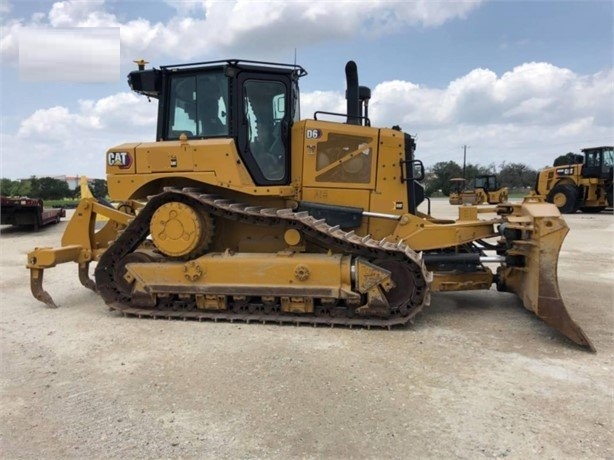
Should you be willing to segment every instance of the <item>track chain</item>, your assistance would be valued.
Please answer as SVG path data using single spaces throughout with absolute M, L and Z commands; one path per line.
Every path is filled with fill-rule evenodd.
M 96 267 L 95 274 L 97 289 L 110 308 L 128 316 L 172 319 L 197 320 L 285 323 L 334 326 L 339 325 L 350 327 L 390 327 L 407 323 L 429 303 L 430 297 L 428 285 L 432 278 L 420 256 L 404 243 L 391 243 L 385 240 L 377 241 L 369 236 L 359 236 L 352 231 L 346 232 L 337 226 L 329 226 L 324 219 L 317 220 L 306 212 L 296 212 L 291 209 L 263 208 L 240 203 L 213 195 L 200 193 L 197 189 L 187 188 L 182 189 L 166 188 L 160 194 L 150 197 L 148 203 L 102 255 Z M 114 266 L 124 257 L 138 248 L 146 239 L 149 233 L 149 224 L 153 214 L 158 207 L 170 201 L 176 201 L 199 207 L 217 218 L 231 219 L 243 223 L 291 228 L 295 228 L 308 240 L 322 247 L 370 260 L 397 260 L 409 265 L 415 284 L 414 289 L 406 290 L 411 294 L 403 304 L 394 309 L 389 317 L 381 318 L 355 316 L 349 307 L 347 316 L 339 316 L 325 308 L 316 309 L 315 315 L 282 313 L 278 305 L 265 304 L 261 301 L 234 306 L 229 295 L 229 309 L 220 311 L 196 309 L 194 300 L 176 299 L 161 299 L 156 307 L 148 308 L 132 305 L 131 299 L 118 289 L 114 277 Z

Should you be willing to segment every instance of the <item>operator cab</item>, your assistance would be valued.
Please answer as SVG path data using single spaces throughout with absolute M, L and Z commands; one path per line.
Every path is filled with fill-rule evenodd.
M 481 188 L 488 192 L 489 191 L 494 191 L 498 189 L 497 179 L 495 175 L 478 175 L 474 180 L 474 188 Z
M 584 163 L 582 169 L 582 177 L 589 178 L 612 179 L 614 167 L 614 147 L 610 146 L 599 147 L 582 149 L 584 156 Z
M 134 92 L 159 99 L 158 110 L 157 141 L 189 139 L 234 138 L 240 155 L 256 184 L 261 185 L 278 185 L 290 183 L 290 128 L 293 122 L 299 120 L 299 100 L 298 79 L 308 73 L 301 66 L 242 60 L 228 60 L 169 66 L 145 70 L 143 66 L 128 75 L 128 82 Z
M 450 191 L 453 193 L 460 194 L 465 190 L 466 184 L 466 179 L 462 178 L 451 178 L 450 181 Z

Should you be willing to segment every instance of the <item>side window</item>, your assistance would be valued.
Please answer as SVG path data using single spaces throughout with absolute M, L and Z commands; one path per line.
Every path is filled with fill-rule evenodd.
M 586 165 L 589 167 L 593 167 L 598 166 L 598 153 L 596 152 L 591 152 L 587 154 L 586 159 Z
M 604 166 L 614 166 L 614 150 L 612 149 L 604 149 L 603 156 L 603 162 Z
M 168 137 L 172 139 L 177 139 L 181 133 L 185 133 L 189 138 L 196 135 L 196 77 L 184 77 L 182 78 L 174 78 L 171 83 L 171 98 L 169 128 Z
M 207 74 L 191 75 L 178 75 L 172 77 L 170 91 L 169 119 L 167 135 L 167 139 L 177 139 L 183 132 L 189 137 L 209 137 L 228 136 L 229 132 L 227 121 L 228 82 L 221 72 L 212 72 Z
M 253 80 L 247 80 L 244 84 L 244 107 L 249 148 L 261 172 L 267 180 L 280 180 L 285 177 L 286 159 L 285 147 L 281 137 L 282 121 L 285 117 L 286 97 L 286 86 L 280 82 Z

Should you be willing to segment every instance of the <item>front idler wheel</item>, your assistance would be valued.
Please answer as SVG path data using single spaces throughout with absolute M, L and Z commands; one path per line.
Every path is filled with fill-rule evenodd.
M 154 212 L 150 224 L 150 233 L 154 244 L 161 253 L 174 258 L 193 258 L 203 254 L 207 249 L 213 237 L 214 226 L 212 216 L 185 203 L 173 201 L 163 204 Z

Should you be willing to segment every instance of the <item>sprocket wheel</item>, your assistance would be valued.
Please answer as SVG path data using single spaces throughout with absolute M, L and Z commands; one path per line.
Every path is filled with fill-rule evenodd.
M 416 278 L 409 265 L 401 261 L 395 260 L 386 260 L 378 259 L 372 263 L 391 272 L 391 278 L 396 286 L 384 293 L 392 311 L 401 313 L 403 315 L 407 314 L 409 308 L 411 308 L 412 298 L 418 294 L 420 286 L 418 284 Z

